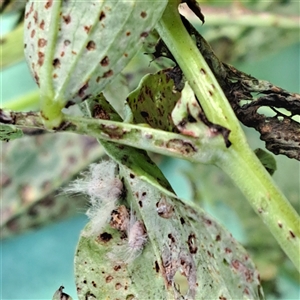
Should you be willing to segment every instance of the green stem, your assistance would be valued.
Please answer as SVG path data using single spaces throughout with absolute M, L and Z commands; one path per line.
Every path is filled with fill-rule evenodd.
M 63 115 L 63 124 L 57 131 L 65 131 L 94 137 L 103 140 L 121 144 L 165 155 L 188 160 L 192 162 L 203 163 L 213 163 L 225 147 L 222 136 L 218 135 L 212 137 L 208 134 L 209 130 L 204 126 L 202 132 L 197 139 L 192 137 L 179 134 L 151 128 L 145 126 L 105 120 L 92 118 Z M 6 110 L 0 110 L 0 122 L 8 124 L 8 121 L 11 121 L 10 125 L 16 126 L 17 128 L 40 129 L 53 132 L 45 127 L 41 114 L 32 112 L 27 113 L 17 112 L 13 112 Z
M 246 140 L 245 136 L 231 107 L 222 90 L 202 55 L 189 35 L 182 23 L 178 11 L 178 1 L 170 0 L 162 18 L 156 28 L 161 37 L 173 55 L 183 72 L 190 85 L 194 91 L 202 106 L 208 119 L 214 123 L 221 125 L 231 130 L 229 138 L 232 143 L 231 147 L 222 153 L 216 163 L 219 166 L 227 173 L 238 186 L 245 195 L 254 209 L 262 219 L 275 237 L 282 248 L 298 269 L 300 271 L 300 258 L 299 254 L 300 242 L 300 222 L 299 217 L 288 201 L 278 188 L 257 158 L 251 150 Z

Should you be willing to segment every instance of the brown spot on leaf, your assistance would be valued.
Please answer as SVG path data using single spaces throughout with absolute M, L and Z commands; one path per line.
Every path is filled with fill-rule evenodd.
M 101 66 L 106 67 L 104 66 L 108 66 L 109 62 L 109 60 L 108 56 L 105 56 L 100 62 Z
M 78 91 L 79 98 L 80 97 L 84 97 L 85 93 L 85 91 L 88 87 L 88 82 L 84 84 Z
M 292 232 L 294 231 L 289 230 L 290 235 L 293 239 L 294 238 L 296 237 L 294 233 Z
M 27 19 L 29 15 L 29 13 L 30 15 L 33 10 L 33 4 L 32 2 L 30 9 L 29 10 L 25 15 L 25 19 Z M 3 2 L 2 0 L 1 4 Z
M 43 20 L 42 20 L 39 26 L 40 28 L 40 29 L 44 30 L 45 21 Z
M 65 106 L 65 108 L 67 108 L 75 104 L 75 102 L 71 100 L 68 100 Z
M 102 11 L 100 12 L 99 21 L 102 21 L 105 17 L 106 16 L 104 12 Z
M 130 36 L 131 34 L 130 30 L 129 32 L 128 30 L 126 33 L 126 36 Z
M 213 222 L 209 219 L 205 218 L 203 218 L 204 223 L 207 225 L 211 225 L 212 223 Z
M 197 151 L 195 147 L 190 141 L 186 141 L 179 139 L 170 139 L 166 144 L 166 148 L 171 149 L 174 151 L 180 152 L 181 153 L 185 155 L 192 153 Z
M 59 68 L 61 64 L 60 65 L 60 60 L 57 58 L 56 57 L 53 61 L 52 66 L 53 64 L 54 68 Z
M 196 242 L 196 237 L 194 233 L 191 233 L 188 238 L 187 245 L 188 243 L 189 250 L 191 254 L 193 254 L 197 253 L 198 247 L 197 249 Z
M 159 266 L 158 262 L 156 260 L 155 263 L 155 271 L 158 273 L 160 269 Z
M 72 42 L 69 40 L 64 40 L 64 45 L 67 46 Z
M 116 267 L 115 265 L 113 269 L 115 270 L 113 271 L 118 271 L 122 268 L 121 267 L 120 265 L 116 265 Z
M 140 37 L 145 38 L 150 34 L 147 32 L 142 32 L 140 36 Z
M 202 68 L 200 70 L 200 74 L 205 75 L 206 75 L 206 71 Z
M 33 38 L 35 34 L 35 30 L 33 29 L 31 32 L 31 36 L 30 34 L 31 38 Z
M 91 28 L 91 26 L 84 26 L 84 29 L 88 34 Z
M 106 280 L 106 283 L 108 283 L 112 281 L 113 279 L 114 278 L 110 275 L 108 276 L 107 276 L 105 280 Z
M 40 38 L 38 41 L 38 45 L 39 47 L 43 47 L 47 44 L 47 40 L 43 39 L 45 38 Z
M 112 235 L 106 232 L 103 233 L 98 236 L 99 241 L 107 243 L 108 242 L 112 239 Z
M 96 45 L 94 41 L 89 41 L 87 44 L 86 49 L 89 51 L 95 50 L 96 49 Z
M 96 81 L 98 84 L 101 78 L 99 75 L 96 79 Z
M 68 24 L 71 22 L 71 16 L 69 15 L 63 15 L 62 17 L 65 23 Z
M 144 111 L 141 111 L 140 113 L 143 118 L 148 118 L 149 116 L 148 112 Z
M 30 21 L 27 26 L 27 29 L 30 29 L 31 27 L 31 21 Z
M 36 25 L 38 21 L 38 12 L 36 11 L 35 10 L 33 18 L 35 23 Z
M 44 53 L 43 53 L 39 51 L 38 54 L 38 63 L 41 67 L 43 65 L 44 61 L 44 55 L 45 57 Z
M 38 86 L 40 85 L 39 81 L 39 77 L 35 71 L 34 74 L 34 78 Z
M 110 71 L 105 72 L 103 76 L 103 78 L 107 78 L 112 76 L 113 75 L 113 71 L 112 70 L 108 70 Z
M 121 288 L 122 288 L 122 284 L 120 283 L 116 283 L 115 285 L 115 289 L 118 290 Z
M 142 11 L 140 15 L 142 18 L 146 18 L 147 14 L 145 11 Z
M 283 227 L 282 223 L 278 221 L 278 225 L 281 229 Z
M 225 253 L 232 253 L 232 250 L 227 247 L 225 249 Z
M 46 2 L 45 7 L 47 9 L 51 7 L 53 2 L 53 0 L 50 0 Z
M 176 241 L 174 237 L 170 232 L 168 235 L 168 237 L 171 241 L 173 243 L 177 242 Z

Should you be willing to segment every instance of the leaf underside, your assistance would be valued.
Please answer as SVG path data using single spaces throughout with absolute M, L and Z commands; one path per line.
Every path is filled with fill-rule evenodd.
M 137 219 L 143 220 L 148 236 L 148 240 L 142 253 L 133 262 L 125 263 L 122 259 L 122 255 L 118 258 L 111 258 L 113 253 L 122 253 L 124 245 L 127 241 L 126 235 L 107 225 L 98 237 L 91 236 L 89 232 L 89 224 L 82 232 L 75 259 L 76 284 L 80 300 L 92 295 L 98 299 L 108 297 L 122 297 L 126 299 L 198 299 L 204 297 L 214 299 L 263 299 L 257 271 L 247 253 L 233 238 L 230 233 L 220 226 L 206 213 L 200 209 L 195 210 L 176 197 L 166 193 L 140 178 L 141 174 L 136 173 L 125 165 L 120 166 L 120 176 L 126 188 L 126 198 L 121 200 L 119 204 L 124 204 L 135 212 Z M 176 276 L 182 274 L 184 280 L 177 282 Z

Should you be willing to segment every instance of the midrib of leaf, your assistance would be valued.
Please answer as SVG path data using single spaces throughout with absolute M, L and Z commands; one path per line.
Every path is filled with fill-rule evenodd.
M 46 50 L 43 66 L 40 70 L 40 77 L 41 79 L 40 84 L 40 88 L 41 110 L 44 116 L 45 121 L 45 125 L 50 128 L 54 126 L 58 126 L 61 121 L 62 114 L 61 110 L 63 107 L 59 101 L 59 99 L 55 98 L 55 93 L 52 82 L 52 71 L 53 67 L 52 64 L 52 60 L 53 54 L 55 50 L 55 44 L 53 44 Z M 51 9 L 53 12 L 51 16 L 51 20 L 49 29 L 48 34 L 48 41 L 55 41 L 58 33 L 58 29 L 59 23 L 56 21 L 59 19 L 59 15 L 62 2 L 60 1 L 53 1 L 52 7 Z M 44 6 L 46 2 L 39 2 L 35 5 L 40 5 Z M 29 5 L 29 1 L 27 5 Z M 50 122 L 47 121 L 50 120 Z

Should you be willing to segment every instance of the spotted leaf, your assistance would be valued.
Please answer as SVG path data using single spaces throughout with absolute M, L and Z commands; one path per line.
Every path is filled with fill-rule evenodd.
M 128 63 L 141 46 L 143 41 L 161 16 L 167 3 L 167 0 L 137 1 L 115 1 L 111 0 L 79 2 L 74 0 L 64 1 L 30 1 L 26 4 L 25 21 L 25 55 L 33 76 L 40 87 L 41 93 L 41 110 L 47 125 L 52 128 L 59 125 L 61 120 L 60 116 L 62 108 L 82 101 L 100 92 Z
M 145 295 L 150 299 L 264 299 L 256 269 L 248 254 L 234 239 L 231 235 L 210 216 L 205 212 L 197 207 L 191 207 L 160 185 L 158 181 L 165 181 L 160 173 L 151 162 L 142 161 L 143 169 L 137 164 L 131 166 L 132 160 L 124 153 L 119 175 L 123 178 L 125 198 L 119 201 L 126 205 L 136 219 L 143 222 L 144 229 L 142 233 L 147 235 L 147 240 L 142 244 L 135 243 L 141 247 L 139 255 L 135 257 L 134 248 L 130 243 L 130 235 L 120 230 L 120 226 L 112 226 L 111 222 L 96 236 L 90 233 L 90 223 L 82 232 L 75 259 L 76 284 L 79 298 L 84 299 L 92 295 L 97 299 L 110 297 L 132 299 L 144 299 Z M 142 156 L 137 149 L 137 153 L 130 153 L 135 157 Z M 133 255 L 132 260 L 127 260 L 128 255 Z M 115 209 L 112 213 L 112 220 L 115 216 Z M 143 170 L 149 169 L 149 175 Z M 156 181 L 156 186 L 152 185 L 152 181 Z
M 3 141 L 7 141 L 19 138 L 23 136 L 23 131 L 18 128 L 12 125 L 6 124 L 0 124 L 0 140 Z

